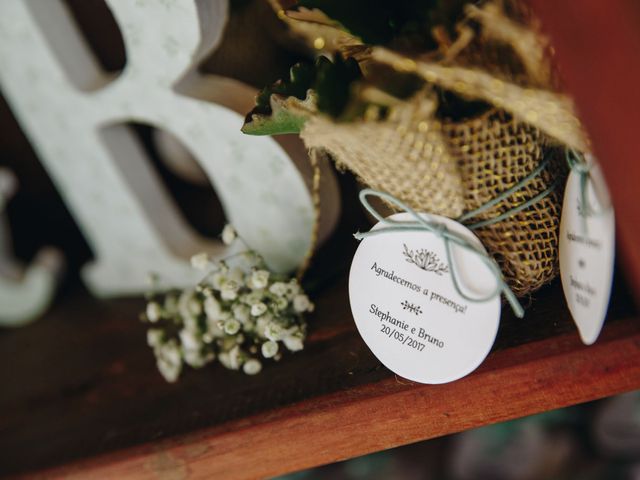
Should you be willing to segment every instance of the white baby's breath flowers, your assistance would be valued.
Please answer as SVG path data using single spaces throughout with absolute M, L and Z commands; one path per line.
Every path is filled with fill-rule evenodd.
M 198 337 L 194 331 L 184 328 L 179 333 L 179 338 L 183 347 L 184 348 L 190 350 L 196 350 L 200 348 L 202 344 L 201 338 Z
M 160 372 L 168 382 L 172 383 L 176 381 L 182 369 L 182 361 L 180 349 L 176 340 L 171 340 L 153 350 L 156 352 L 157 365 Z
M 193 292 L 192 290 L 184 290 L 180 295 L 178 299 L 177 306 L 178 314 L 183 317 L 193 316 L 189 307 L 189 304 L 192 298 Z
M 206 331 L 202 336 L 202 340 L 205 344 L 209 344 L 213 342 L 215 338 L 215 337 L 212 332 Z
M 147 345 L 151 347 L 155 347 L 162 343 L 161 342 L 163 337 L 163 330 L 155 328 L 152 328 L 147 331 Z
M 239 286 L 236 282 L 232 280 L 227 280 L 229 281 L 224 282 L 220 291 L 220 295 L 222 300 L 229 301 L 235 300 L 238 295 Z
M 250 375 L 254 375 L 258 374 L 261 370 L 262 369 L 262 365 L 259 360 L 253 358 L 246 361 L 243 366 L 243 370 L 245 374 Z
M 173 294 L 168 294 L 164 301 L 164 308 L 166 316 L 175 316 L 178 311 L 178 296 Z
M 293 299 L 300 291 L 301 290 L 299 285 L 295 279 L 293 279 L 286 284 L 287 291 L 286 292 L 286 296 L 291 299 Z
M 222 319 L 222 308 L 219 301 L 215 297 L 211 296 L 206 298 L 204 302 L 204 310 L 206 315 L 209 320 L 216 321 Z
M 229 281 L 234 281 L 238 286 L 242 286 L 244 283 L 245 273 L 242 269 L 235 267 L 231 269 L 228 271 L 226 279 Z
M 289 351 L 294 352 L 302 350 L 304 346 L 303 338 L 295 335 L 291 335 L 283 338 L 282 340 L 284 344 Z
M 224 325 L 224 332 L 228 335 L 234 335 L 240 331 L 241 325 L 239 321 L 234 318 L 234 319 L 227 320 Z
M 222 364 L 229 369 L 234 370 L 238 370 L 242 363 L 242 357 L 240 348 L 236 345 L 227 352 L 223 352 L 219 354 L 219 359 Z
M 226 277 L 225 273 L 221 272 L 217 272 L 211 275 L 210 283 L 213 288 L 214 289 L 220 291 L 226 279 Z
M 232 313 L 235 319 L 244 324 L 248 322 L 250 318 L 250 309 L 247 305 L 241 304 L 237 304 L 232 307 Z
M 261 347 L 261 352 L 264 358 L 271 358 L 275 356 L 278 352 L 279 347 L 277 342 L 270 340 L 265 342 L 264 342 Z
M 227 224 L 224 228 L 222 232 L 222 239 L 223 243 L 227 245 L 231 245 L 235 240 L 237 236 L 235 229 L 229 224 Z
M 256 322 L 255 331 L 256 335 L 260 338 L 267 338 L 265 333 L 267 327 L 272 320 L 272 316 L 268 313 L 257 318 Z
M 251 278 L 251 288 L 254 289 L 259 290 L 263 289 L 267 287 L 270 274 L 270 272 L 263 270 L 257 270 L 252 273 Z
M 152 301 L 147 304 L 146 311 L 146 316 L 150 323 L 154 323 L 159 320 L 162 313 L 160 305 L 157 303 Z
M 252 316 L 257 317 L 262 315 L 266 312 L 268 308 L 265 303 L 261 302 L 259 302 L 252 305 L 251 308 L 250 312 Z
M 268 270 L 259 254 L 251 250 L 235 254 L 225 260 L 215 260 L 205 254 L 194 255 L 191 260 L 193 268 L 206 271 L 202 282 L 193 288 L 159 292 L 159 278 L 154 278 L 154 292 L 150 293 L 142 320 L 148 322 L 147 343 L 153 349 L 159 371 L 168 382 L 175 382 L 183 370 L 183 365 L 199 368 L 217 359 L 225 368 L 242 371 L 249 376 L 261 372 L 264 359 L 279 360 L 284 352 L 302 350 L 306 334 L 306 324 L 303 313 L 313 311 L 313 305 L 296 280 Z M 237 234 L 231 226 L 226 226 L 223 233 L 223 242 L 230 244 L 236 240 Z
M 269 287 L 269 291 L 273 294 L 280 297 L 284 297 L 286 295 L 287 291 L 287 285 L 283 282 L 275 282 Z
M 183 321 L 184 329 L 189 330 L 195 332 L 199 331 L 200 327 L 199 321 L 196 317 L 189 315 L 190 316 L 183 317 Z
M 200 349 L 187 349 L 183 348 L 182 354 L 185 363 L 190 366 L 194 368 L 199 368 L 203 366 L 207 363 L 207 358 L 202 355 Z
M 205 332 L 208 336 L 208 338 L 217 339 L 222 338 L 226 335 L 223 329 L 223 325 L 224 325 L 222 320 L 215 321 L 211 321 L 207 320 L 207 331 Z M 212 342 L 207 342 L 210 343 Z
M 306 295 L 302 294 L 297 294 L 293 299 L 293 307 L 295 311 L 300 313 L 312 310 L 313 306 L 309 299 Z
M 201 312 L 202 314 L 202 306 L 203 308 L 201 301 L 198 300 L 200 299 L 195 298 L 192 296 L 187 303 L 187 307 L 189 312 L 192 316 L 196 316 L 200 315 Z
M 255 304 L 262 302 L 262 301 L 264 297 L 264 292 L 255 290 L 243 296 L 243 302 L 250 306 L 252 306 Z
M 277 297 L 274 302 L 274 305 L 277 310 L 281 311 L 286 309 L 289 305 L 289 300 L 284 297 Z
M 206 253 L 202 252 L 192 256 L 190 260 L 192 267 L 198 270 L 206 270 L 209 265 L 209 257 Z
M 282 339 L 282 336 L 284 332 L 282 327 L 278 324 L 272 321 L 267 323 L 264 333 L 265 337 L 272 341 L 276 342 Z

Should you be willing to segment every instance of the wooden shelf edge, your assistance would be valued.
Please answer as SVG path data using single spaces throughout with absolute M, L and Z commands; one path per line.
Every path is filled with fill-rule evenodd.
M 627 319 L 607 326 L 598 342 L 590 348 L 582 345 L 575 334 L 568 334 L 493 353 L 475 373 L 458 381 L 442 385 L 422 385 L 395 378 L 312 399 L 267 413 L 151 444 L 142 445 L 36 473 L 35 478 L 156 478 L 179 473 L 182 478 L 262 478 L 308 468 L 410 443 L 588 401 L 636 389 L 640 386 L 640 325 L 636 319 Z

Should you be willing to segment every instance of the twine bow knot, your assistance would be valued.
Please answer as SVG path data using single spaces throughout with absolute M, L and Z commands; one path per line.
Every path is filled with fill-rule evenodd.
M 467 301 L 478 303 L 486 302 L 503 293 L 515 315 L 521 319 L 524 315 L 524 310 L 514 294 L 504 280 L 500 269 L 496 262 L 479 247 L 460 234 L 450 231 L 445 224 L 432 220 L 428 220 L 417 213 L 410 207 L 392 195 L 371 189 L 365 189 L 360 192 L 359 197 L 361 203 L 371 215 L 385 226 L 366 232 L 358 232 L 354 234 L 355 239 L 361 240 L 373 235 L 396 232 L 415 232 L 424 231 L 432 233 L 443 240 L 453 285 L 457 293 Z M 477 255 L 488 268 L 496 280 L 496 288 L 488 294 L 482 297 L 469 296 L 462 290 L 456 265 L 453 260 L 452 245 L 460 247 Z M 389 218 L 385 218 L 369 203 L 368 196 L 373 196 L 385 200 L 413 217 L 413 221 L 396 221 Z
M 573 149 L 567 148 L 565 152 L 566 161 L 571 170 L 576 172 L 579 176 L 580 194 L 578 205 L 578 211 L 583 220 L 582 225 L 583 231 L 587 234 L 587 217 L 601 214 L 603 209 L 596 210 L 590 203 L 588 193 L 588 183 L 590 180 L 591 168 L 591 164 L 587 162 L 583 155 Z

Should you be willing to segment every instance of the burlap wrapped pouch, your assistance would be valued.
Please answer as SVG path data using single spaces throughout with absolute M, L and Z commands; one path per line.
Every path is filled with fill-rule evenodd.
M 500 266 L 507 282 L 516 295 L 523 296 L 536 290 L 553 279 L 558 273 L 558 241 L 562 194 L 566 169 L 559 149 L 547 146 L 543 135 L 537 128 L 516 121 L 505 111 L 494 109 L 479 117 L 459 122 L 443 122 L 443 131 L 451 155 L 456 161 L 461 174 L 464 196 L 465 211 L 472 211 L 503 193 L 526 177 L 546 158 L 550 162 L 544 170 L 520 189 L 490 209 L 465 222 L 470 223 L 493 218 L 520 205 L 554 185 L 553 191 L 530 206 L 494 224 L 479 228 L 474 231 Z
M 365 121 L 354 123 L 336 123 L 322 116 L 313 117 L 307 121 L 301 135 L 307 147 L 326 150 L 333 158 L 338 166 L 352 171 L 361 182 L 369 187 L 390 193 L 416 210 L 436 213 L 454 218 L 462 214 L 464 207 L 464 188 L 456 161 L 452 158 L 443 135 L 440 123 L 432 118 L 436 103 L 431 100 L 424 98 L 394 107 L 385 121 Z
M 517 184 L 534 170 L 544 158 L 550 158 L 549 166 L 522 188 L 493 207 L 464 223 L 471 223 L 495 217 L 533 198 L 556 182 L 556 190 L 529 207 L 495 224 L 479 228 L 475 232 L 502 269 L 505 279 L 516 295 L 522 296 L 534 291 L 554 278 L 558 272 L 558 234 L 563 178 L 566 173 L 556 149 L 545 146 L 545 136 L 535 127 L 516 121 L 503 110 L 493 109 L 478 117 L 461 121 L 438 121 L 434 119 L 431 104 L 427 101 L 420 103 L 410 103 L 394 110 L 390 118 L 384 121 L 338 124 L 322 117 L 315 117 L 308 122 L 301 135 L 308 148 L 320 148 L 329 152 L 338 165 L 351 170 L 366 186 L 390 193 L 418 211 L 434 213 L 454 218 L 479 207 Z
M 368 64 L 384 65 L 400 74 L 411 74 L 423 79 L 433 91 L 423 90 L 413 98 L 389 105 L 390 116 L 381 121 L 365 120 L 352 123 L 336 123 L 319 115 L 309 119 L 301 134 L 307 147 L 326 149 L 339 165 L 353 172 L 364 185 L 390 193 L 418 211 L 430 212 L 456 218 L 496 198 L 528 176 L 547 157 L 551 162 L 542 172 L 518 191 L 465 224 L 493 218 L 532 199 L 558 181 L 556 189 L 545 197 L 495 224 L 479 228 L 475 231 L 502 268 L 507 283 L 518 296 L 527 295 L 552 279 L 558 274 L 557 246 L 561 195 L 566 172 L 557 150 L 566 147 L 588 152 L 589 142 L 575 114 L 571 99 L 558 92 L 554 73 L 550 61 L 548 44 L 527 6 L 520 1 L 502 0 L 467 5 L 465 12 L 467 16 L 457 27 L 458 37 L 451 42 L 441 34 L 442 47 L 435 55 L 409 55 L 381 46 L 364 46 L 354 38 L 338 37 L 333 46 L 347 56 L 357 51 L 356 57 L 366 72 Z M 451 93 L 468 102 L 482 102 L 493 106 L 488 112 L 472 119 L 448 121 L 442 110 L 436 113 L 437 99 L 432 98 L 437 91 Z M 315 22 L 291 22 L 302 33 Z M 306 36 L 312 43 L 319 33 L 308 31 Z M 325 25 L 324 37 L 331 38 L 331 27 Z

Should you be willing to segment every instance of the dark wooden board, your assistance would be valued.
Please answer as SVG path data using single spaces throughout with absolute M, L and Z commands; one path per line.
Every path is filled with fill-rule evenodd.
M 198 371 L 187 371 L 179 383 L 169 386 L 156 371 L 152 355 L 145 344 L 145 330 L 136 318 L 144 303 L 138 299 L 102 301 L 90 297 L 80 286 L 68 289 L 47 317 L 27 328 L 0 332 L 0 473 L 18 473 L 115 451 L 116 464 L 132 457 L 161 462 L 163 445 L 198 444 L 201 434 L 209 440 L 230 434 L 238 448 L 226 453 L 237 460 L 229 464 L 234 476 L 243 477 L 238 460 L 244 454 L 260 467 L 247 476 L 274 474 L 439 435 L 503 419 L 615 393 L 640 386 L 640 351 L 635 351 L 624 364 L 617 363 L 621 348 L 637 350 L 640 345 L 640 325 L 630 320 L 634 313 L 628 296 L 618 287 L 611 309 L 611 320 L 601 344 L 589 348 L 581 346 L 564 306 L 558 283 L 537 293 L 523 320 L 518 320 L 505 308 L 494 352 L 479 370 L 462 381 L 440 386 L 421 386 L 395 377 L 376 360 L 357 334 L 349 310 L 344 278 L 319 294 L 308 346 L 303 352 L 285 357 L 279 364 L 268 365 L 260 375 L 251 378 L 215 364 Z M 308 437 L 292 433 L 285 440 L 310 446 L 326 434 L 335 440 L 335 425 L 322 426 L 322 415 L 329 415 L 333 422 L 365 422 L 379 436 L 380 421 L 390 429 L 376 441 L 366 441 L 368 429 L 342 430 L 350 447 L 330 448 L 294 460 L 275 444 L 283 441 L 281 429 L 289 429 L 290 415 L 282 412 L 295 412 L 298 430 L 309 428 Z M 441 423 L 429 418 L 429 398 L 435 395 L 436 401 L 467 406 L 452 419 L 443 415 Z M 611 346 L 614 372 L 610 377 L 601 372 L 582 372 L 593 367 L 593 351 L 602 356 Z M 394 411 L 397 423 L 389 426 L 386 419 L 395 394 L 410 395 L 416 405 L 400 404 L 414 412 Z M 500 400 L 514 388 L 520 388 L 519 395 L 535 394 L 525 408 Z M 567 362 L 573 362 L 574 376 L 565 386 L 553 378 L 554 368 L 564 372 L 559 378 L 567 380 Z M 544 359 L 548 385 L 536 384 L 536 363 Z M 212 456 L 208 467 L 224 468 L 230 458 Z M 530 392 L 523 391 L 521 375 L 530 375 L 534 384 Z M 262 425 L 262 443 L 255 443 L 251 429 Z M 107 466 L 99 459 L 82 467 L 101 468 Z M 260 463 L 262 457 L 277 458 L 280 463 Z M 599 374 L 602 385 L 587 385 Z M 331 405 L 351 405 L 344 413 Z M 473 393 L 480 381 L 484 393 Z M 624 342 L 625 335 L 636 340 L 630 345 Z M 529 357 L 533 359 L 531 372 L 527 373 Z M 146 443 L 141 450 L 127 448 Z M 627 365 L 634 357 L 637 365 Z

